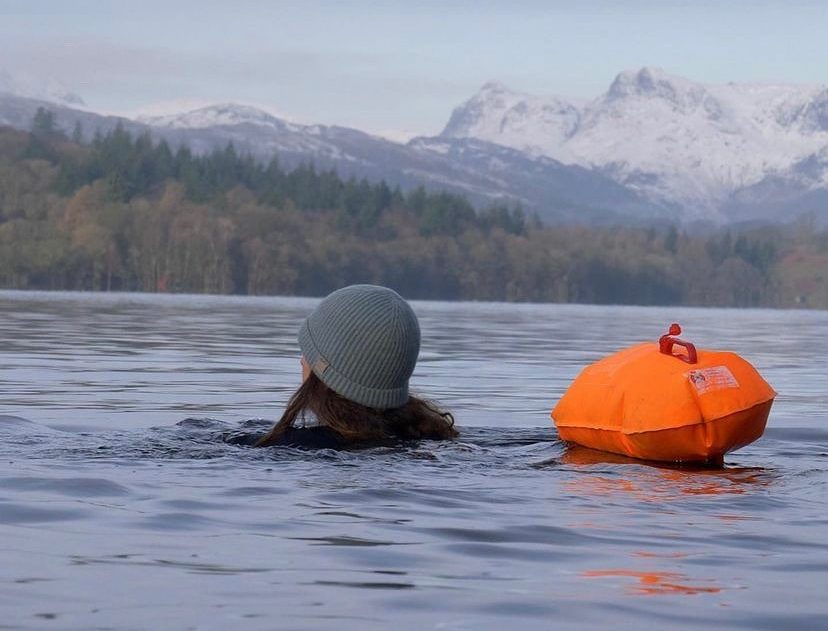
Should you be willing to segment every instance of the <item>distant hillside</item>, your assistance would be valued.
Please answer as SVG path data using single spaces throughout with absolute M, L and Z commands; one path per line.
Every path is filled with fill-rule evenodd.
M 288 168 L 313 162 L 319 170 L 335 169 L 341 176 L 383 180 L 408 192 L 422 185 L 428 190 L 462 194 L 478 208 L 494 203 L 520 203 L 549 223 L 664 227 L 673 223 L 696 227 L 790 223 L 806 215 L 828 226 L 828 90 L 826 86 L 750 84 L 709 85 L 691 81 L 652 67 L 620 72 L 604 93 L 591 100 L 523 94 L 491 82 L 453 111 L 443 132 L 436 138 L 415 138 L 404 145 L 346 127 L 297 124 L 257 108 L 233 103 L 183 107 L 183 111 L 128 120 L 93 113 L 79 96 L 62 86 L 18 81 L 0 71 L 0 122 L 25 131 L 38 107 L 53 109 L 60 127 L 69 134 L 79 121 L 86 138 L 109 131 L 119 122 L 132 134 L 148 130 L 155 140 L 164 139 L 174 148 L 185 144 L 201 155 L 232 142 L 237 150 L 266 162 L 275 155 Z
M 201 155 L 152 140 L 148 132 L 135 136 L 120 125 L 86 144 L 71 140 L 57 128 L 53 114 L 42 108 L 36 115 L 31 133 L 0 127 L 0 286 L 9 288 L 321 295 L 348 283 L 366 282 L 390 285 L 409 298 L 742 306 L 828 306 L 828 235 L 811 224 L 692 236 L 675 229 L 591 228 L 572 226 L 546 226 L 517 206 L 496 204 L 477 211 L 464 197 L 359 180 L 308 166 L 288 169 L 275 159 L 263 164 L 229 146 Z
M 54 113 L 57 126 L 70 135 L 79 123 L 84 138 L 89 141 L 96 132 L 107 133 L 119 124 L 132 133 L 150 132 L 153 138 L 166 140 L 173 148 L 185 145 L 197 154 L 204 154 L 232 143 L 238 152 L 247 153 L 264 162 L 277 155 L 282 164 L 289 167 L 312 163 L 321 170 L 334 169 L 344 177 L 366 178 L 374 183 L 384 180 L 408 192 L 422 186 L 431 191 L 444 191 L 463 195 L 479 208 L 494 203 L 520 203 L 550 223 L 615 224 L 623 225 L 657 223 L 668 224 L 671 214 L 663 205 L 653 204 L 603 174 L 576 166 L 567 166 L 549 158 L 535 158 L 513 149 L 478 140 L 438 140 L 419 139 L 407 145 L 396 143 L 352 129 L 289 123 L 254 108 L 230 104 L 211 106 L 174 116 L 148 118 L 138 121 L 99 115 L 62 104 L 4 93 L 0 89 L 0 123 L 27 131 L 38 108 L 45 107 Z

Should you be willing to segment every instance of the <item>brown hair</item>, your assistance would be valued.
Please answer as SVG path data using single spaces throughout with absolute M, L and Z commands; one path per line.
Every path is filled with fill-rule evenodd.
M 344 398 L 326 386 L 315 374 L 311 373 L 291 398 L 282 416 L 273 429 L 260 439 L 255 446 L 275 446 L 292 426 L 295 420 L 306 410 L 312 412 L 322 425 L 335 432 L 345 444 L 379 442 L 391 439 L 449 439 L 458 435 L 452 414 L 441 410 L 433 403 L 410 395 L 408 402 L 401 407 L 384 410 L 368 408 Z

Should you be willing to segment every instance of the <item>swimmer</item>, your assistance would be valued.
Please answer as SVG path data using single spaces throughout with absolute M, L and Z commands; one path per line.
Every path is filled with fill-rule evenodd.
M 271 431 L 257 441 L 256 446 L 299 445 L 322 447 L 352 446 L 381 443 L 401 439 L 448 439 L 458 436 L 452 415 L 433 404 L 409 393 L 409 379 L 415 367 L 420 347 L 420 331 L 417 317 L 407 302 L 391 289 L 370 285 L 353 285 L 333 292 L 318 305 L 301 326 L 298 338 L 302 359 L 303 382 L 290 400 L 281 418 Z

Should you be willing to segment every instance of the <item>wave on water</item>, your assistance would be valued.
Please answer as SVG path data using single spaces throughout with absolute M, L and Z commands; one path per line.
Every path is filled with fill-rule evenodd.
M 444 457 L 450 455 L 485 462 L 484 454 L 495 455 L 500 452 L 496 460 L 507 461 L 511 458 L 531 454 L 542 460 L 561 453 L 562 445 L 551 428 L 464 428 L 460 438 L 450 441 L 401 441 L 394 445 L 345 449 L 312 449 L 296 447 L 252 448 L 253 444 L 274 425 L 272 420 L 251 419 L 236 423 L 209 418 L 187 418 L 171 426 L 125 431 L 68 431 L 36 423 L 20 417 L 0 416 L 0 457 L 24 456 L 29 459 L 90 460 L 100 459 L 197 460 L 227 458 L 251 461 L 295 460 L 318 458 L 346 460 L 394 456 L 416 459 Z
M 350 460 L 372 458 L 447 459 L 458 465 L 462 463 L 496 467 L 521 467 L 539 469 L 559 466 L 640 465 L 683 470 L 700 470 L 704 467 L 662 463 L 647 463 L 633 459 L 565 444 L 559 440 L 553 428 L 475 427 L 461 428 L 460 438 L 449 441 L 401 441 L 395 445 L 342 449 L 312 449 L 301 447 L 252 448 L 253 443 L 273 426 L 273 420 L 251 419 L 233 423 L 211 418 L 187 418 L 173 425 L 125 431 L 69 431 L 37 423 L 21 417 L 0 415 L 0 457 L 61 460 L 89 459 L 200 460 L 221 458 L 254 461 L 325 459 Z M 778 457 L 805 456 L 818 458 L 828 456 L 828 431 L 811 428 L 769 428 L 765 436 L 748 449 L 765 455 L 770 467 Z M 727 456 L 725 468 L 738 467 L 743 450 Z

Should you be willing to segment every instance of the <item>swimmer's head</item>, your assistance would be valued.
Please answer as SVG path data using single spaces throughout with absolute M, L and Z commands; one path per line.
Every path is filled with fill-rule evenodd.
M 407 302 L 391 289 L 372 285 L 352 285 L 334 292 L 324 299 L 305 320 L 300 329 L 299 342 L 303 357 L 310 370 L 329 388 L 344 398 L 369 408 L 380 409 L 397 408 L 407 403 L 409 396 L 409 381 L 418 357 L 420 344 L 420 330 L 416 316 Z
M 419 355 L 420 331 L 416 316 L 408 303 L 392 290 L 373 285 L 354 285 L 336 291 L 323 300 L 300 327 L 299 344 L 302 352 L 303 382 L 290 399 L 282 416 L 273 429 L 256 442 L 257 446 L 292 444 L 291 432 L 308 431 L 307 427 L 321 426 L 328 436 L 333 435 L 339 445 L 367 444 L 400 439 L 449 439 L 458 435 L 451 413 L 441 410 L 436 404 L 409 393 L 409 381 Z

